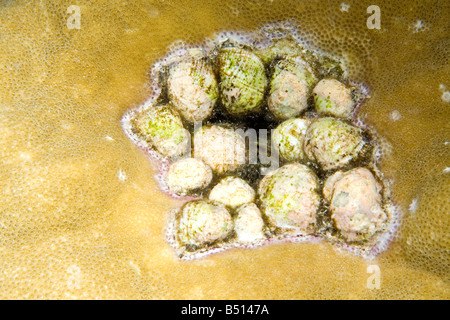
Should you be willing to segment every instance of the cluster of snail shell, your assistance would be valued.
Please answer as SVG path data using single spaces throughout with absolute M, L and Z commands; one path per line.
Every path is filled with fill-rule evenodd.
M 229 40 L 219 42 L 208 54 L 201 48 L 188 50 L 186 54 L 167 64 L 159 75 L 160 97 L 128 116 L 128 134 L 170 163 L 163 176 L 163 183 L 170 193 L 189 199 L 173 216 L 169 239 L 181 258 L 226 247 L 258 245 L 277 238 L 296 237 L 328 238 L 334 241 L 364 246 L 385 230 L 389 215 L 385 209 L 386 200 L 382 191 L 384 187 L 375 173 L 370 167 L 373 163 L 373 142 L 363 128 L 354 125 L 351 121 L 363 94 L 342 78 L 342 68 L 339 62 L 309 51 L 299 44 L 285 39 L 261 51 Z M 275 127 L 271 135 L 272 151 L 278 154 L 282 166 L 264 174 L 256 181 L 248 181 L 239 174 L 248 159 L 248 151 L 244 137 L 236 132 L 232 119 L 239 123 L 256 116 L 267 119 Z M 220 121 L 220 114 L 226 115 L 226 121 Z

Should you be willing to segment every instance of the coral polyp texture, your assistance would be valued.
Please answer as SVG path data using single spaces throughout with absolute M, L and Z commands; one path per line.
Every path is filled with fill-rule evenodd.
M 0 299 L 223 299 L 227 300 L 296 299 L 449 299 L 450 287 L 450 161 L 449 5 L 449 0 L 416 0 L 370 1 L 349 0 L 311 1 L 234 0 L 36 1 L 0 1 L 0 186 Z M 376 143 L 364 140 L 380 158 L 373 167 L 362 158 L 323 175 L 316 160 L 307 157 L 292 161 L 308 166 L 318 177 L 320 202 L 314 234 L 280 239 L 265 236 L 271 231 L 257 192 L 262 177 L 252 159 L 254 149 L 269 154 L 273 149 L 258 142 L 245 146 L 249 153 L 243 166 L 220 175 L 202 160 L 183 162 L 190 157 L 164 158 L 146 147 L 149 143 L 127 138 L 120 123 L 124 113 L 170 93 L 167 84 L 157 82 L 183 70 L 157 68 L 193 62 L 191 58 L 180 59 L 181 55 L 217 57 L 211 53 L 215 46 L 228 38 L 258 56 L 265 66 L 267 85 L 260 111 L 240 115 L 226 115 L 225 120 L 216 122 L 219 110 L 223 110 L 217 61 L 203 58 L 200 63 L 213 71 L 219 94 L 209 114 L 206 103 L 200 109 L 206 125 L 259 129 L 268 127 L 267 137 L 286 120 L 307 119 L 317 113 L 313 90 L 322 79 L 336 79 L 350 89 L 352 99 L 369 93 L 363 105 L 356 102 L 349 119 L 325 113 L 319 117 L 332 117 L 367 131 Z M 233 239 L 236 248 L 190 261 L 181 260 L 164 235 L 170 224 L 171 211 L 194 199 L 207 201 L 211 190 L 225 177 L 242 178 L 256 192 L 254 201 L 233 209 L 224 206 L 232 217 L 233 229 L 229 236 L 203 247 L 205 254 L 223 249 L 215 246 Z M 356 248 L 335 225 L 341 208 L 331 209 L 321 186 L 338 170 L 344 175 L 329 194 L 341 205 L 344 181 L 361 176 L 347 173 L 356 168 L 367 168 L 381 187 L 382 201 L 393 199 L 401 218 L 386 211 L 386 230 L 375 233 L 371 251 L 380 252 L 389 241 L 388 248 L 371 260 L 360 257 Z M 268 108 L 272 85 L 289 88 L 304 87 L 304 82 L 294 82 L 295 74 L 278 60 L 300 62 L 300 58 L 278 59 L 299 46 L 326 51 L 309 71 L 319 71 L 309 89 L 306 109 L 293 118 L 276 118 Z M 179 105 L 167 98 L 161 105 L 171 105 L 192 137 L 195 121 L 187 121 L 182 111 L 196 104 Z M 367 11 L 369 5 L 381 7 L 381 29 L 368 29 L 366 20 L 373 17 Z M 278 131 L 296 146 L 302 136 L 282 129 Z M 379 266 L 380 288 L 366 286 L 375 275 L 374 265 Z M 199 84 L 190 96 L 207 97 L 208 90 Z M 73 28 L 77 12 L 67 12 L 79 5 L 80 29 Z M 280 156 L 280 165 L 267 169 L 267 174 L 291 163 Z M 292 101 L 277 89 L 277 101 Z M 273 82 L 275 70 L 286 71 Z M 197 85 L 189 75 L 180 79 Z M 187 165 L 192 165 L 189 175 L 182 172 Z M 285 37 L 288 28 L 295 41 Z M 392 238 L 393 222 L 399 227 Z M 344 64 L 332 63 L 342 56 Z M 288 243 L 308 238 L 308 242 Z M 360 201 L 349 194 L 349 201 Z M 284 113 L 283 103 L 277 109 Z M 384 210 L 390 201 L 381 204 Z
M 191 259 L 235 247 L 247 248 L 280 241 L 326 241 L 365 257 L 372 257 L 385 249 L 393 233 L 396 210 L 389 197 L 389 187 L 377 165 L 381 157 L 378 133 L 356 120 L 357 108 L 366 100 L 368 90 L 362 85 L 345 78 L 346 68 L 341 59 L 308 47 L 286 30 L 283 37 L 272 38 L 269 33 L 260 43 L 248 36 L 245 41 L 225 33 L 203 46 L 179 49 L 157 63 L 151 72 L 155 94 L 145 104 L 126 113 L 122 122 L 127 136 L 160 165 L 160 184 L 163 190 L 186 202 L 181 208 L 169 213 L 168 240 L 180 258 Z M 272 161 L 262 161 L 262 152 L 269 154 Z M 259 139 L 262 132 L 271 132 L 268 139 Z

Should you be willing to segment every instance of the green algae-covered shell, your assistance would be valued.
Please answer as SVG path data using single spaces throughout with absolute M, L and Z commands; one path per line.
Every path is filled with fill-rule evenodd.
M 306 156 L 303 150 L 304 141 L 307 129 L 311 121 L 307 119 L 295 118 L 284 121 L 276 127 L 272 134 L 272 140 L 276 150 L 277 150 L 280 157 L 282 159 L 289 162 L 294 161 L 301 161 L 306 159 Z
M 372 173 L 367 168 L 359 167 L 346 172 L 338 171 L 328 178 L 324 185 L 323 193 L 325 198 L 330 204 L 331 217 L 340 235 L 348 241 L 368 240 L 376 233 L 383 229 L 387 216 L 383 209 L 382 204 L 381 187 L 376 180 Z
M 186 245 L 195 245 L 200 246 L 225 239 L 233 230 L 233 220 L 230 214 L 225 207 L 219 204 L 204 200 L 196 200 L 186 203 L 181 211 L 178 223 L 177 237 L 179 241 Z
M 255 203 L 248 203 L 243 205 L 236 210 L 236 215 L 234 219 L 234 229 L 236 233 L 236 239 L 238 243 L 244 243 L 242 244 L 258 242 L 265 239 L 264 231 L 265 227 L 261 212 Z
M 330 115 L 336 117 L 349 118 L 354 108 L 355 104 L 352 98 L 351 89 L 347 87 L 336 79 L 322 79 L 315 87 L 313 91 L 316 111 L 320 114 L 325 115 Z
M 317 177 L 311 169 L 304 165 L 296 163 L 292 163 L 284 166 L 276 170 L 263 178 L 260 183 L 258 190 L 258 194 L 262 210 L 271 226 L 288 232 L 303 233 L 312 233 L 316 220 L 316 215 L 320 202 L 320 197 L 318 193 L 318 186 L 319 182 Z
M 247 203 L 253 202 L 255 198 L 255 192 L 251 186 L 244 180 L 238 177 L 229 176 L 222 179 L 210 192 L 209 196 L 209 200 L 221 203 L 222 204 L 233 209 Z
M 301 45 L 297 41 L 290 38 L 277 39 L 272 45 L 257 51 L 258 55 L 266 65 L 270 64 L 275 59 L 290 57 L 300 58 L 313 66 L 316 74 L 320 75 L 320 77 L 335 77 L 340 78 L 345 74 L 342 63 L 337 57 L 332 57 L 323 53 L 311 50 Z
M 185 119 L 190 122 L 201 121 L 209 117 L 212 113 L 215 104 L 219 95 L 218 83 L 213 70 L 210 64 L 205 59 L 196 57 L 182 61 L 171 67 L 168 80 L 168 94 L 172 104 L 182 116 Z
M 220 76 L 220 85 L 222 102 L 228 112 L 234 115 L 240 115 L 252 112 L 257 111 L 263 102 L 267 82 L 264 65 L 258 56 L 247 50 L 241 48 L 229 47 L 220 50 L 218 56 L 218 60 Z
M 180 116 L 170 105 L 160 105 L 156 106 L 153 106 L 145 110 L 139 115 L 134 124 L 134 129 L 143 137 L 164 157 L 178 157 L 185 153 L 188 149 L 190 136 L 189 132 L 184 127 Z
M 208 186 L 213 178 L 213 174 L 211 168 L 201 160 L 193 158 L 184 158 L 178 160 L 171 164 L 165 178 L 168 187 L 170 191 L 179 195 L 186 195 L 190 194 L 194 191 L 200 190 Z
M 280 39 L 276 41 L 271 45 L 262 49 L 258 53 L 258 55 L 265 64 L 270 64 L 274 59 L 286 57 L 299 57 L 304 55 L 304 47 L 300 46 L 298 42 L 291 39 Z
M 210 166 L 213 172 L 221 174 L 228 172 L 232 172 L 238 169 L 245 163 L 246 155 L 245 141 L 243 137 L 232 128 L 216 125 L 212 125 L 208 126 L 203 126 L 194 133 L 194 157 L 203 160 L 206 164 Z
M 324 170 L 330 170 L 345 166 L 351 161 L 358 158 L 362 151 L 365 145 L 361 129 L 348 124 L 340 120 L 330 117 L 325 117 L 313 121 L 307 130 L 305 139 L 304 150 L 309 159 L 317 161 Z
M 268 100 L 268 108 L 277 119 L 288 119 L 297 116 L 307 109 L 308 105 L 307 101 L 312 87 L 316 81 L 316 78 L 308 64 L 299 58 L 290 57 L 278 60 L 273 67 L 273 71 L 270 83 L 270 88 Z

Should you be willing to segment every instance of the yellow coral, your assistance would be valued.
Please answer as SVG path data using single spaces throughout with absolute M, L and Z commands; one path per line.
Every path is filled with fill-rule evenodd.
M 381 4 L 381 29 L 367 29 L 366 2 L 345 0 L 345 10 L 341 10 L 342 0 L 326 2 L 301 1 L 186 0 L 182 1 L 80 1 L 80 28 L 68 28 L 68 19 L 76 12 L 67 10 L 72 3 L 67 1 L 5 1 L 0 6 L 0 156 L 1 195 L 0 200 L 0 298 L 259 298 L 263 299 L 324 298 L 448 298 L 450 289 L 448 272 L 439 261 L 448 261 L 448 210 L 448 172 L 449 146 L 443 134 L 448 132 L 449 107 L 442 98 L 441 85 L 448 86 L 447 37 L 448 11 L 445 0 L 426 6 L 420 1 L 392 1 Z M 290 19 L 300 30 L 300 36 L 319 48 L 344 57 L 349 68 L 348 78 L 365 82 L 370 88 L 371 99 L 359 110 L 363 120 L 387 138 L 382 169 L 394 182 L 393 199 L 406 213 L 414 199 L 418 199 L 416 217 L 409 216 L 389 249 L 372 261 L 366 261 L 347 252 L 339 252 L 330 244 L 284 244 L 267 246 L 252 250 L 233 250 L 188 263 L 179 262 L 164 239 L 167 211 L 182 204 L 162 194 L 152 178 L 155 173 L 149 161 L 123 134 L 119 119 L 127 109 L 143 103 L 152 92 L 146 75 L 153 63 L 166 54 L 169 46 L 179 40 L 192 44 L 225 30 L 255 30 L 265 23 Z M 379 266 L 381 278 L 379 289 L 370 285 L 371 265 Z M 429 24 L 421 32 L 408 29 L 419 19 Z M 390 115 L 394 109 L 401 114 L 400 120 L 393 122 Z

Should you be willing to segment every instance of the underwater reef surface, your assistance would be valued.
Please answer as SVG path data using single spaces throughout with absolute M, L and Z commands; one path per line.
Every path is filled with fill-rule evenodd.
M 0 3 L 0 155 L 0 179 L 3 196 L 0 200 L 0 298 L 60 298 L 277 299 L 425 299 L 429 298 L 448 299 L 450 295 L 449 269 L 450 259 L 449 213 L 450 169 L 449 46 L 449 3 L 445 1 L 380 1 L 380 29 L 369 29 L 367 25 L 369 1 L 270 1 L 257 1 L 99 1 L 42 1 L 38 2 L 10 1 Z M 363 84 L 369 89 L 370 99 L 358 110 L 362 122 L 375 128 L 382 137 L 385 155 L 379 167 L 392 182 L 392 199 L 402 213 L 399 229 L 388 249 L 372 260 L 364 259 L 325 243 L 278 243 L 253 249 L 234 249 L 193 261 L 180 261 L 164 238 L 168 212 L 183 203 L 161 192 L 154 178 L 157 172 L 148 159 L 123 133 L 120 120 L 126 110 L 140 105 L 154 93 L 149 81 L 149 73 L 153 64 L 171 51 L 186 45 L 194 45 L 225 31 L 253 31 L 264 25 L 285 20 L 295 26 L 308 45 L 344 58 L 349 71 L 348 78 Z

